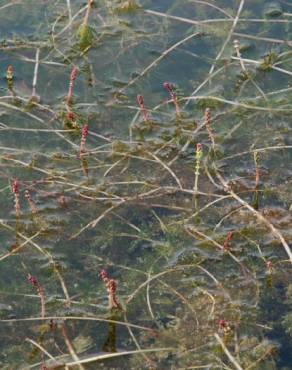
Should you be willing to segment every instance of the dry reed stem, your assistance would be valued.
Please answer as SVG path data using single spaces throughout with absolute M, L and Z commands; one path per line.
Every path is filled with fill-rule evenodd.
M 38 343 L 34 341 L 34 340 L 30 338 L 26 338 L 25 341 L 29 342 L 39 349 L 42 352 L 48 357 L 52 360 L 55 360 L 56 362 L 56 358 L 51 355 L 47 350 Z
M 224 52 L 224 51 L 230 40 L 236 27 L 245 2 L 245 0 L 241 0 L 239 5 L 238 8 L 236 16 L 234 19 L 232 26 L 227 36 L 227 37 L 222 46 L 221 49 L 217 55 L 215 59 L 215 62 L 211 67 L 209 71 L 209 75 L 211 75 L 213 72 L 215 68 L 215 63 L 220 59 Z
M 69 338 L 65 324 L 65 321 L 61 326 L 62 335 L 63 335 L 66 346 L 69 352 L 75 363 L 78 367 L 81 370 L 85 370 L 74 348 L 70 338 Z
M 279 239 L 287 254 L 291 264 L 292 262 L 292 254 L 289 246 L 284 238 L 282 234 L 279 230 L 275 228 L 275 226 L 264 217 L 260 212 L 256 210 L 231 190 L 227 183 L 215 167 L 217 179 L 218 178 L 219 179 L 225 190 L 228 193 L 252 213 L 256 216 L 259 221 L 267 226 L 275 236 Z
M 142 72 L 136 77 L 130 80 L 128 84 L 119 90 L 120 94 L 124 92 L 129 87 L 134 84 L 142 77 L 149 72 L 152 68 L 157 66 L 161 60 L 165 58 L 167 56 L 179 46 L 183 44 L 189 40 L 196 37 L 202 36 L 202 33 L 198 32 L 196 32 L 186 37 L 178 42 L 174 44 L 169 48 L 163 51 L 161 55 L 150 63 L 146 68 L 144 68 Z
M 214 335 L 214 336 L 218 342 L 221 346 L 224 352 L 227 356 L 232 364 L 234 365 L 237 370 L 244 370 L 235 359 L 231 354 L 227 348 L 222 340 L 216 332 Z
M 83 321 L 87 321 L 104 322 L 111 323 L 123 326 L 129 326 L 133 328 L 147 331 L 152 332 L 153 332 L 153 328 L 143 326 L 124 322 L 122 321 L 113 320 L 109 319 L 96 317 L 92 316 L 46 316 L 45 318 L 39 317 L 22 318 L 16 319 L 0 319 L 0 322 L 12 323 L 13 322 L 28 322 L 39 321 L 58 320 L 64 320 L 64 321 L 68 320 Z
M 162 348 L 144 349 L 139 350 L 127 351 L 123 351 L 115 353 L 98 355 L 94 355 L 92 356 L 79 361 L 65 363 L 69 366 L 74 366 L 79 364 L 83 364 L 93 362 L 117 357 L 124 356 L 147 353 L 155 352 L 168 351 L 170 352 L 176 350 L 175 348 L 171 347 L 166 347 Z

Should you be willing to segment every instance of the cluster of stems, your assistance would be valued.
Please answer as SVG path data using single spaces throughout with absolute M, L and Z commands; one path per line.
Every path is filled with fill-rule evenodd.
M 198 190 L 198 181 L 200 173 L 200 169 L 201 161 L 203 154 L 203 150 L 202 145 L 201 143 L 197 143 L 196 147 L 195 164 L 195 177 L 194 192 L 197 192 Z
M 29 205 L 30 209 L 32 213 L 32 214 L 36 214 L 37 213 L 37 209 L 35 204 L 31 197 L 31 196 L 28 190 L 26 190 L 25 193 L 25 198 L 26 198 Z
M 141 112 L 143 116 L 144 121 L 145 123 L 149 121 L 149 115 L 147 109 L 145 108 L 144 99 L 142 95 L 137 95 L 137 101 L 140 107 Z
M 213 150 L 214 150 L 215 144 L 214 136 L 212 126 L 211 112 L 210 108 L 206 108 L 205 113 L 205 122 L 206 128 L 209 136 L 210 142 L 211 140 Z
M 104 268 L 100 273 L 99 275 L 101 279 L 102 279 L 106 286 L 108 294 L 109 308 L 110 310 L 114 308 L 119 309 L 121 309 L 122 308 L 117 297 L 117 292 L 116 294 L 117 286 L 117 282 L 113 279 L 109 277 L 108 273 Z
M 85 148 L 87 136 L 88 136 L 88 124 L 84 124 L 82 128 L 82 133 L 80 145 L 80 149 L 79 153 L 80 157 L 86 152 L 86 148 Z
M 21 212 L 20 209 L 20 197 L 19 192 L 20 184 L 18 180 L 14 180 L 12 186 L 12 191 L 14 194 L 14 201 L 15 211 L 16 217 L 20 217 Z
M 44 318 L 45 316 L 45 294 L 44 289 L 39 283 L 36 277 L 29 274 L 28 275 L 28 281 L 31 283 L 33 287 L 35 287 L 37 291 L 40 298 L 41 304 L 41 317 Z
M 234 233 L 231 231 L 229 232 L 228 233 L 224 242 L 223 247 L 225 251 L 229 251 L 231 247 L 230 244 L 230 243 L 233 238 Z
M 180 109 L 178 104 L 177 97 L 174 91 L 174 88 L 172 84 L 168 82 L 164 82 L 163 87 L 168 91 L 173 102 L 175 106 L 176 114 L 179 118 L 180 114 Z

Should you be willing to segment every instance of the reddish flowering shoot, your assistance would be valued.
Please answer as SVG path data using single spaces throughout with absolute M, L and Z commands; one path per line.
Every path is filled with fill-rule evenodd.
M 70 78 L 69 87 L 67 98 L 67 104 L 70 104 L 72 100 L 74 89 L 76 78 L 77 78 L 78 70 L 76 66 L 74 66 L 71 72 Z
M 85 147 L 88 134 L 88 124 L 84 124 L 82 128 L 82 132 L 80 146 L 80 152 L 79 150 L 80 158 L 85 152 L 86 154 L 86 149 Z
M 74 122 L 76 118 L 75 119 L 75 114 L 71 111 L 68 112 L 66 117 L 68 121 L 73 122 Z
M 115 308 L 116 309 L 122 309 L 122 307 L 118 299 L 117 294 L 117 283 L 114 279 L 110 278 L 108 273 L 104 268 L 100 273 L 99 275 L 101 279 L 102 279 L 106 286 L 108 294 L 109 308 L 110 310 Z
M 234 233 L 232 232 L 234 231 L 230 231 L 230 233 L 229 231 L 224 242 L 223 247 L 225 251 L 229 251 L 231 247 L 230 243 L 233 238 Z
M 273 263 L 271 261 L 267 261 L 266 263 L 267 271 L 268 274 L 272 274 L 273 270 Z
M 147 109 L 145 108 L 144 99 L 142 95 L 137 95 L 137 101 L 140 107 L 140 110 L 143 116 L 144 121 L 145 123 L 149 121 L 149 115 Z
M 9 65 L 7 69 L 6 76 L 6 78 L 8 82 L 8 84 L 12 84 L 14 76 L 14 70 L 12 65 Z
M 201 143 L 197 143 L 196 147 L 195 162 L 195 177 L 194 192 L 197 192 L 198 190 L 198 181 L 200 173 L 201 160 L 203 155 L 203 147 Z
M 168 91 L 173 102 L 175 106 L 176 112 L 176 114 L 179 118 L 180 114 L 180 109 L 178 103 L 176 94 L 174 90 L 174 88 L 172 84 L 168 82 L 164 82 L 163 87 Z
M 41 304 L 41 316 L 42 318 L 45 317 L 45 293 L 43 288 L 39 283 L 38 279 L 30 274 L 28 274 L 27 278 L 28 280 L 34 288 L 36 288 L 37 291 L 40 298 Z
M 31 197 L 31 196 L 28 190 L 26 190 L 25 193 L 25 198 L 26 198 L 32 213 L 32 214 L 36 214 L 37 213 L 37 209 L 35 204 Z
M 224 319 L 220 319 L 218 323 L 219 329 L 219 330 L 224 332 L 225 334 L 229 333 L 231 329 L 228 322 Z
M 14 204 L 16 217 L 20 217 L 21 212 L 20 209 L 20 201 L 19 194 L 20 184 L 18 180 L 14 180 L 12 184 L 12 193 L 14 193 Z

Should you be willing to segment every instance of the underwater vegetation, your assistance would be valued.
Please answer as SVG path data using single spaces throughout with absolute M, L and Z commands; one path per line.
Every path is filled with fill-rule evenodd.
M 17 0 L 0 2 L 0 165 L 1 228 L 0 259 L 0 368 L 4 370 L 35 369 L 174 369 L 288 370 L 292 368 L 292 289 L 291 268 L 292 258 L 291 143 L 292 7 L 289 1 L 239 0 L 154 0 L 126 0 L 50 1 Z

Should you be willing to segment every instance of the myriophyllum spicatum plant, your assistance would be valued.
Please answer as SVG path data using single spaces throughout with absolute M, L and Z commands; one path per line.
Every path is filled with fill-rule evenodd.
M 25 193 L 25 197 L 29 205 L 30 209 L 32 213 L 32 214 L 36 214 L 37 213 L 37 209 L 35 204 L 31 197 L 31 196 L 28 190 L 26 190 Z
M 196 147 L 195 162 L 195 178 L 194 191 L 197 192 L 198 190 L 198 181 L 200 173 L 200 169 L 201 161 L 203 154 L 203 148 L 201 143 L 197 143 Z
M 6 72 L 6 76 L 7 82 L 9 86 L 12 86 L 14 77 L 14 73 L 13 66 L 11 65 L 9 65 Z
M 212 121 L 211 112 L 210 108 L 206 108 L 205 113 L 205 122 L 206 128 L 209 136 L 210 142 L 211 140 L 213 150 L 214 150 L 215 144 L 214 136 L 212 126 Z
M 80 149 L 79 153 L 80 157 L 84 154 L 86 153 L 86 149 L 85 147 L 88 134 L 88 124 L 84 124 L 82 128 L 82 133 L 80 145 Z
M 231 247 L 230 243 L 233 238 L 234 233 L 232 232 L 234 231 L 230 231 L 230 233 L 229 231 L 224 242 L 223 247 L 225 251 L 229 251 Z
M 67 104 L 69 105 L 71 104 L 74 91 L 75 82 L 77 77 L 78 71 L 77 67 L 75 66 L 74 66 L 71 72 L 70 77 L 69 87 L 67 97 Z
M 144 103 L 144 99 L 142 95 L 137 95 L 137 101 L 140 107 L 141 112 L 143 116 L 144 121 L 146 124 L 149 120 L 149 115 Z
M 102 279 L 106 286 L 108 294 L 109 308 L 110 310 L 114 308 L 118 309 L 122 309 L 121 305 L 118 299 L 116 291 L 117 289 L 117 283 L 114 279 L 110 278 L 108 273 L 104 268 L 100 273 L 99 275 L 101 279 Z
M 38 280 L 35 276 L 33 276 L 30 274 L 29 273 L 27 278 L 29 282 L 30 282 L 32 286 L 36 288 L 37 291 L 41 301 L 41 316 L 42 318 L 45 317 L 45 294 L 44 289 L 40 284 Z
M 175 106 L 176 114 L 179 118 L 180 116 L 180 109 L 178 103 L 176 94 L 174 90 L 174 88 L 172 84 L 168 82 L 164 82 L 163 87 L 168 91 L 173 102 Z
M 14 204 L 16 217 L 18 217 L 19 218 L 21 213 L 20 208 L 20 198 L 19 194 L 20 184 L 18 180 L 14 180 L 12 184 L 12 192 L 14 195 Z

